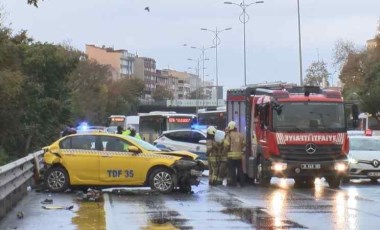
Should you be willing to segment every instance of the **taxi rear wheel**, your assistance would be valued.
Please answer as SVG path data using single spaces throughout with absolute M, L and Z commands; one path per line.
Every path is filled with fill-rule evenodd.
M 64 168 L 60 167 L 54 167 L 49 169 L 48 169 L 44 178 L 44 183 L 47 188 L 52 192 L 63 192 L 68 189 L 69 185 L 69 177 L 67 172 Z
M 173 175 L 171 171 L 170 173 L 170 170 L 164 168 L 160 168 L 155 170 L 151 173 L 149 180 L 149 182 L 151 189 L 162 193 L 169 193 L 173 191 L 174 186 Z

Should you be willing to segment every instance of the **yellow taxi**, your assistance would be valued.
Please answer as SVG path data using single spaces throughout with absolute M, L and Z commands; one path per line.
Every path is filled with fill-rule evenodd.
M 186 151 L 181 151 L 165 152 L 146 142 L 129 136 L 105 133 L 84 133 L 82 134 L 75 134 L 66 136 L 56 141 L 49 146 L 43 148 L 44 152 L 44 160 L 46 170 L 42 173 L 45 187 L 52 192 L 63 192 L 69 188 L 78 186 L 85 187 L 99 187 L 104 188 L 108 187 L 149 186 L 154 190 L 164 193 L 170 193 L 173 189 L 178 188 L 183 191 L 187 192 L 191 191 L 191 185 L 199 185 L 199 178 L 202 174 L 205 165 L 199 160 L 197 155 Z

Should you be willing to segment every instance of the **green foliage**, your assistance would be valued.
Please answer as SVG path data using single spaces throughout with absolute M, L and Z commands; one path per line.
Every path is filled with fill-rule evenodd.
M 68 124 L 83 119 L 89 120 L 90 124 L 101 125 L 110 114 L 131 114 L 137 112 L 140 97 L 144 89 L 144 81 L 137 79 L 123 79 L 112 81 L 108 67 L 86 59 L 85 54 L 68 46 L 36 42 L 29 38 L 26 31 L 15 33 L 9 28 L 2 26 L 0 18 L 0 164 L 19 158 L 42 147 L 50 144 L 59 137 L 60 130 Z
M 124 78 L 126 79 L 120 79 L 115 81 L 111 83 L 109 90 L 109 98 L 107 109 L 110 113 L 108 114 L 136 114 L 138 109 L 138 105 L 139 103 L 138 98 L 140 98 L 143 92 L 145 85 L 143 80 L 135 78 L 130 79 Z
M 152 96 L 152 97 L 155 101 L 166 100 L 172 100 L 174 96 L 173 97 L 173 92 L 167 89 L 166 87 L 162 86 L 157 86 L 157 88 L 153 91 Z
M 361 105 L 362 111 L 370 113 L 373 117 L 379 117 L 380 107 L 379 101 L 380 95 L 380 36 L 375 39 L 377 46 L 368 48 L 367 50 L 350 50 L 342 62 L 343 63 L 339 77 L 344 86 L 343 90 L 343 94 L 346 99 L 351 100 L 359 99 Z
M 91 121 L 92 124 L 103 124 L 104 120 L 107 115 L 108 91 L 108 87 L 111 83 L 111 76 L 108 67 L 109 66 L 101 65 L 93 61 L 86 60 L 82 60 L 74 72 L 70 76 L 68 85 L 71 92 L 71 104 L 73 113 L 73 117 L 77 117 L 81 120 L 86 120 Z
M 8 161 L 9 156 L 8 158 L 8 156 L 2 147 L 0 145 L 0 166 L 5 165 Z
M 317 61 L 312 63 L 306 71 L 306 76 L 304 80 L 304 84 L 306 85 L 317 86 L 323 86 L 327 87 L 330 85 L 328 79 L 330 75 L 327 69 L 326 63 L 323 61 Z

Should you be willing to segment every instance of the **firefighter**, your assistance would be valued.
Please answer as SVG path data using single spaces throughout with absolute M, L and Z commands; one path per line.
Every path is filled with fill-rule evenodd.
M 223 148 L 223 144 L 225 139 L 228 138 L 228 130 L 226 127 L 225 132 L 224 140 L 220 143 L 220 149 L 219 154 L 217 158 L 218 169 L 217 176 L 217 180 L 216 184 L 218 185 L 222 185 L 223 183 L 224 178 L 226 178 L 227 174 L 227 156 L 228 150 L 227 152 L 225 148 Z
M 209 126 L 207 130 L 206 144 L 207 148 L 206 155 L 207 155 L 209 171 L 209 185 L 216 185 L 218 176 L 218 165 L 217 158 L 219 154 L 220 148 L 215 140 L 215 138 L 216 128 L 212 126 Z
M 237 179 L 239 179 L 240 186 L 245 186 L 245 180 L 242 168 L 242 161 L 243 153 L 245 145 L 245 141 L 243 135 L 237 131 L 236 124 L 233 120 L 228 123 L 228 130 L 229 132 L 223 143 L 223 147 L 227 153 L 227 163 L 228 171 L 227 186 L 237 186 Z

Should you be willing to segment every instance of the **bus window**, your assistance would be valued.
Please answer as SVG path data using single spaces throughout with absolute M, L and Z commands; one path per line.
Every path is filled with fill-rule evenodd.
M 201 125 L 211 126 L 210 125 L 217 127 L 217 129 L 222 130 L 226 127 L 226 111 L 207 111 L 209 112 L 199 113 L 198 116 L 198 124 Z

